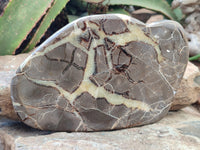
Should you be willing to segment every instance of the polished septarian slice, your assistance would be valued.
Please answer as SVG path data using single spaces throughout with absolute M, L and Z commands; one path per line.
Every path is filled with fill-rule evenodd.
M 182 78 L 188 59 L 188 50 L 182 27 L 177 23 L 173 21 L 163 21 L 146 25 L 135 19 L 124 15 L 97 15 L 85 17 L 74 21 L 57 32 L 34 51 L 24 62 L 18 69 L 15 77 L 13 78 L 11 86 L 11 96 L 15 110 L 23 122 L 29 126 L 43 130 L 66 131 L 95 131 L 119 129 L 152 123 L 159 120 L 166 115 L 170 107 L 171 102 Z

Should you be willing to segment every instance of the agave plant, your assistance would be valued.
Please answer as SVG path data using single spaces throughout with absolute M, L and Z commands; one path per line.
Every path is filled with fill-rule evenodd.
M 78 18 L 86 15 L 102 13 L 122 13 L 127 15 L 131 15 L 126 10 L 124 6 L 138 6 L 143 7 L 154 10 L 161 13 L 170 19 L 175 20 L 180 20 L 181 13 L 178 11 L 172 11 L 169 3 L 171 2 L 170 0 L 166 1 L 166 0 L 107 0 L 71 0 L 69 3 L 69 0 L 42 0 L 44 1 L 36 0 L 2 0 L 0 3 L 0 55 L 17 54 L 23 52 L 27 52 L 33 49 L 41 40 L 47 32 L 49 27 L 51 27 L 52 22 L 55 22 L 55 19 L 62 10 L 65 9 L 67 13 L 65 14 L 67 19 L 66 23 L 70 22 Z M 44 38 L 46 38 L 51 35 L 49 35 Z

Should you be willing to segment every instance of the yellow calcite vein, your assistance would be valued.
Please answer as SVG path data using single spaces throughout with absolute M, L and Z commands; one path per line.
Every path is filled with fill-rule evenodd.
M 106 98 L 108 102 L 114 105 L 118 105 L 123 104 L 129 108 L 136 109 L 136 108 L 147 112 L 151 110 L 150 106 L 144 102 L 137 100 L 128 99 L 120 95 L 115 94 L 107 91 L 102 87 L 98 87 L 92 83 L 89 79 L 89 77 L 93 74 L 95 67 L 95 59 L 94 61 L 95 53 L 94 48 L 99 45 L 104 44 L 104 38 L 108 36 L 102 31 L 99 31 L 96 25 L 88 22 L 86 22 L 87 27 L 89 27 L 97 30 L 100 37 L 100 39 L 99 40 L 93 39 L 93 40 L 90 47 L 90 51 L 88 52 L 84 47 L 79 44 L 77 39 L 77 35 L 80 35 L 82 31 L 77 27 L 76 22 L 74 27 L 75 29 L 69 36 L 65 38 L 54 44 L 50 45 L 42 52 L 37 52 L 37 54 L 28 58 L 24 64 L 22 64 L 21 69 L 23 69 L 25 65 L 31 58 L 36 57 L 43 55 L 57 47 L 67 42 L 71 43 L 75 46 L 79 48 L 88 54 L 88 59 L 82 83 L 76 91 L 72 93 L 70 93 L 66 91 L 62 88 L 57 85 L 52 81 L 48 81 L 33 79 L 25 75 L 28 79 L 36 83 L 41 85 L 54 87 L 59 90 L 61 94 L 67 98 L 70 101 L 71 105 L 76 98 L 76 97 L 80 95 L 84 92 L 87 92 L 91 94 L 94 98 L 102 97 Z M 142 41 L 151 45 L 156 49 L 158 56 L 158 61 L 162 61 L 162 58 L 160 50 L 158 46 L 155 41 L 145 35 L 143 31 L 135 24 L 129 24 L 127 26 L 130 32 L 128 32 L 121 34 L 109 36 L 109 40 L 110 39 L 115 42 L 115 45 L 125 45 L 129 42 L 134 41 Z M 112 69 L 112 64 L 110 56 L 110 53 L 107 53 L 107 57 L 109 68 Z
M 98 97 L 102 98 L 106 98 L 108 102 L 114 105 L 118 105 L 123 104 L 127 107 L 129 108 L 136 109 L 136 108 L 147 112 L 148 111 L 152 110 L 151 109 L 146 103 L 136 100 L 128 99 L 123 97 L 123 96 L 111 93 L 107 91 L 102 87 L 98 87 L 89 81 L 83 81 L 79 88 L 73 93 L 71 94 L 62 88 L 57 85 L 52 81 L 46 81 L 34 79 L 29 78 L 31 77 L 26 76 L 28 80 L 40 85 L 48 86 L 56 88 L 65 98 L 69 100 L 71 104 L 72 104 L 76 97 L 80 95 L 84 92 L 86 92 L 90 93 L 93 97 L 98 98 Z

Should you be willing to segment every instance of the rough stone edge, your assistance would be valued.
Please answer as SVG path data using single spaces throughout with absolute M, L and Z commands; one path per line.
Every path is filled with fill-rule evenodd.
M 0 131 L 0 149 L 5 150 L 15 150 L 15 144 L 14 143 L 15 139 L 10 135 L 3 131 Z
M 172 102 L 172 104 L 170 110 L 177 110 L 183 108 L 196 102 L 197 102 L 200 97 L 200 86 L 195 80 L 196 77 L 200 77 L 200 72 L 197 66 L 196 66 L 190 62 L 189 61 L 187 66 L 182 80 L 176 94 Z

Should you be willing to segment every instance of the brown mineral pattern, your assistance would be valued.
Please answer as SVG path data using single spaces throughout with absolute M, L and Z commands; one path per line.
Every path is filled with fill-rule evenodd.
M 161 119 L 169 110 L 172 100 L 182 78 L 188 59 L 188 50 L 182 27 L 177 23 L 173 21 L 164 21 L 146 25 L 133 18 L 122 15 L 97 15 L 82 18 L 73 22 L 57 32 L 34 51 L 20 66 L 17 71 L 17 75 L 13 79 L 11 85 L 11 93 L 14 109 L 25 124 L 43 130 L 68 131 L 94 131 L 118 129 L 142 125 L 152 123 Z

